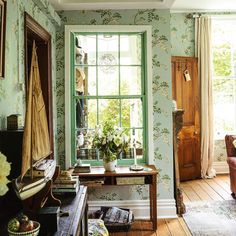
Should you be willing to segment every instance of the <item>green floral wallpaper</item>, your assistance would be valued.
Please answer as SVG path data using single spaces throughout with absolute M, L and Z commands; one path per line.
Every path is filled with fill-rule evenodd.
M 6 35 L 5 58 L 5 78 L 0 81 L 0 129 L 6 128 L 6 117 L 11 114 L 19 113 L 20 114 L 24 114 L 25 102 L 25 93 L 24 89 L 25 85 L 24 66 L 24 13 L 25 11 L 29 14 L 51 34 L 52 38 L 52 76 L 54 82 L 56 75 L 55 44 L 56 31 L 55 27 L 49 18 L 39 8 L 32 0 L 27 1 L 23 0 L 8 0 L 7 3 Z M 54 95 L 54 115 L 55 113 L 54 130 L 56 131 L 57 122 L 56 115 L 56 100 Z M 57 143 L 55 138 L 55 152 L 57 149 Z M 53 91 L 57 90 L 55 89 L 55 81 L 53 85 Z M 36 1 L 39 3 L 41 0 Z M 57 136 L 55 131 L 55 137 Z M 54 155 L 57 155 L 56 151 Z
M 171 16 L 170 24 L 171 32 L 171 55 L 174 56 L 190 56 L 190 57 L 194 56 L 195 45 L 195 26 L 194 19 L 190 16 L 192 16 L 192 14 L 184 13 L 172 13 Z
M 152 44 L 153 54 L 152 58 L 153 74 L 153 97 L 154 103 L 153 107 L 154 111 L 153 115 L 154 123 L 154 145 L 155 151 L 154 162 L 159 170 L 158 185 L 158 198 L 165 199 L 173 198 L 173 171 L 172 148 L 172 134 L 171 81 L 170 58 L 171 54 L 170 35 L 170 12 L 165 10 L 100 10 L 96 11 L 62 11 L 57 13 L 61 16 L 62 24 L 57 33 L 56 44 L 57 50 L 57 80 L 56 85 L 57 89 L 56 93 L 58 104 L 57 110 L 58 120 L 58 152 L 62 166 L 64 163 L 65 150 L 64 143 L 64 134 L 65 130 L 64 123 L 65 116 L 64 111 L 64 25 L 73 25 L 77 24 L 82 25 L 112 25 L 116 24 L 127 25 L 136 25 L 143 24 L 152 26 Z M 90 191 L 90 200 L 112 200 L 135 199 L 139 200 L 146 199 L 148 191 L 146 187 L 137 186 L 124 189 L 122 188 L 104 188 L 102 190 L 94 190 Z

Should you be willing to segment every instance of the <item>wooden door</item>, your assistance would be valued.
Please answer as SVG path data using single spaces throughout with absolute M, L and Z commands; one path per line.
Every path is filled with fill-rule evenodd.
M 29 76 L 30 72 L 31 62 L 32 49 L 33 41 L 35 41 L 37 50 L 38 61 L 40 77 L 42 91 L 46 110 L 49 131 L 50 141 L 52 153 L 49 158 L 54 158 L 54 146 L 53 139 L 54 141 L 53 134 L 54 136 L 53 127 L 53 114 L 52 91 L 52 77 L 51 70 L 52 72 L 51 59 L 51 35 L 40 25 L 28 14 L 25 11 L 25 24 L 24 28 L 25 32 L 25 73 L 26 91 L 28 87 Z
M 201 174 L 200 142 L 200 85 L 198 75 L 198 65 L 197 58 L 189 57 L 177 57 L 173 56 L 172 59 L 172 96 L 174 100 L 176 100 L 178 109 L 184 109 L 183 122 L 183 126 L 181 131 L 178 136 L 179 145 L 178 152 L 179 164 L 180 180 L 182 181 L 200 178 Z

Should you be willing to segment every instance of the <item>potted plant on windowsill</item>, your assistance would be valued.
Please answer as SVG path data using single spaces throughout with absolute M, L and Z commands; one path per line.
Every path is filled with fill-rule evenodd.
M 122 151 L 126 151 L 128 150 L 130 145 L 130 141 L 124 130 L 116 126 L 115 126 L 110 122 L 106 122 L 101 126 L 97 126 L 94 133 L 92 141 L 92 147 L 98 150 L 99 152 L 100 157 L 102 157 L 105 170 L 108 171 L 114 171 L 117 164 L 117 159 Z

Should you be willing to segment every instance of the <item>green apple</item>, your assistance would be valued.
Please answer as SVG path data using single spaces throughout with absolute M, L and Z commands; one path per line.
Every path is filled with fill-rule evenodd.
M 15 218 L 11 219 L 8 223 L 8 229 L 11 231 L 15 232 L 19 231 L 20 227 L 20 223 L 17 218 Z

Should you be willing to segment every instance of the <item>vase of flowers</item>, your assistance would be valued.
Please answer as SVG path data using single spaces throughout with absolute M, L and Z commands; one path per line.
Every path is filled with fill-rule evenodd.
M 92 140 L 92 147 L 98 150 L 99 152 L 100 157 L 103 159 L 104 167 L 106 171 L 114 171 L 117 164 L 117 159 L 121 153 L 123 151 L 127 151 L 129 147 L 129 139 L 127 135 L 125 134 L 125 130 L 113 125 L 111 122 L 106 122 L 101 126 L 97 126 Z

